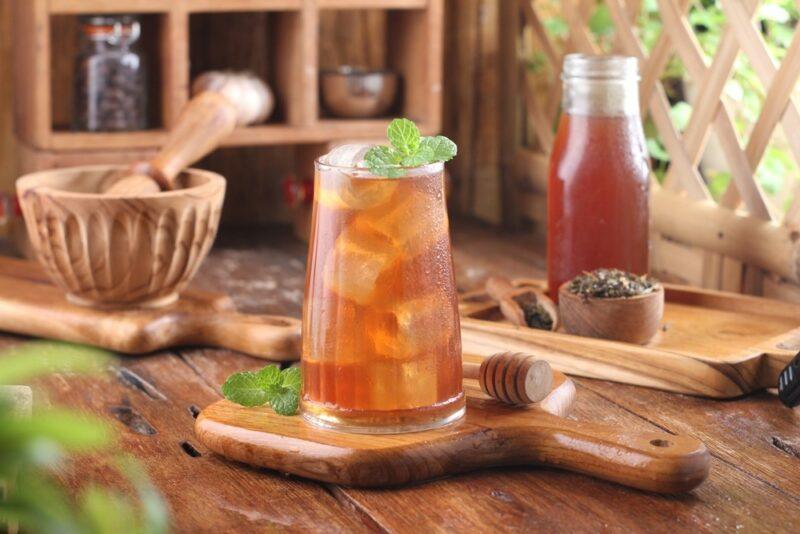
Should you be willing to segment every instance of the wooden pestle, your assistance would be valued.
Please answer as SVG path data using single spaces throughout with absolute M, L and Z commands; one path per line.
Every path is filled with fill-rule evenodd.
M 478 379 L 484 393 L 504 403 L 515 405 L 523 405 L 538 402 L 551 392 L 553 381 L 553 372 L 548 362 L 537 359 L 529 354 L 505 352 L 495 354 L 487 358 L 480 364 L 469 362 L 463 362 L 463 368 L 464 378 Z
M 237 110 L 224 96 L 209 91 L 205 91 L 192 98 L 179 116 L 176 124 L 170 133 L 166 143 L 150 162 L 136 164 L 131 169 L 133 174 L 116 179 L 104 188 L 104 193 L 109 195 L 124 196 L 149 195 L 164 190 L 176 189 L 175 179 L 181 171 L 216 148 L 222 140 L 233 131 L 237 123 Z
M 165 144 L 152 160 L 133 165 L 129 176 L 115 177 L 100 189 L 106 194 L 120 196 L 150 195 L 162 190 L 172 190 L 177 188 L 175 180 L 183 170 L 215 149 L 237 126 L 261 119 L 271 110 L 272 101 L 263 97 L 269 91 L 262 81 L 247 73 L 209 73 L 224 78 L 211 90 L 202 90 L 193 97 L 182 111 Z M 227 91 L 231 86 L 236 86 L 236 92 Z M 236 98 L 242 101 L 235 101 L 230 98 Z

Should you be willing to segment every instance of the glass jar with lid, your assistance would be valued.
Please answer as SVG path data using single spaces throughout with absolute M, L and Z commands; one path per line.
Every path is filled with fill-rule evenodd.
M 139 46 L 142 25 L 137 17 L 128 15 L 81 16 L 80 51 L 76 61 L 76 78 L 73 129 L 85 131 L 127 131 L 147 128 L 147 77 L 145 57 Z

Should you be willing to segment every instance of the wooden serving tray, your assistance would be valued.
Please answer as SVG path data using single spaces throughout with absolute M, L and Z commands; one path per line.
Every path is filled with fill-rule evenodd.
M 636 432 L 605 425 L 564 419 L 576 394 L 573 382 L 557 372 L 551 393 L 538 404 L 525 408 L 509 407 L 484 396 L 474 380 L 464 382 L 468 397 L 467 412 L 464 419 L 439 429 L 415 433 L 387 435 L 350 434 L 317 428 L 299 416 L 289 417 L 276 415 L 270 408 L 245 408 L 222 399 L 204 409 L 196 420 L 195 432 L 199 440 L 211 450 L 230 459 L 326 482 L 361 487 L 391 486 L 427 480 L 486 467 L 510 465 L 550 465 L 649 491 L 674 493 L 691 490 L 706 478 L 709 468 L 709 455 L 704 444 L 692 438 L 656 432 Z
M 505 323 L 497 305 L 482 291 L 464 294 L 461 301 L 463 351 L 487 356 L 500 351 L 513 350 L 527 352 L 547 360 L 557 369 L 568 374 L 608 380 L 712 398 L 732 398 L 763 388 L 777 387 L 779 373 L 800 349 L 800 305 L 743 295 L 665 284 L 665 310 L 661 329 L 651 342 L 642 346 L 519 327 Z M 545 282 L 538 280 L 520 279 L 513 282 L 519 289 L 515 294 L 525 293 L 531 287 L 545 289 Z
M 62 290 L 53 285 L 41 267 L 36 263 L 0 256 L 0 330 L 26 335 L 93 345 L 123 353 L 144 353 L 181 345 L 206 345 L 226 348 L 273 360 L 295 360 L 299 358 L 300 321 L 290 317 L 244 314 L 238 313 L 231 299 L 226 295 L 192 289 L 185 291 L 176 303 L 161 308 L 104 310 L 75 305 L 67 301 Z

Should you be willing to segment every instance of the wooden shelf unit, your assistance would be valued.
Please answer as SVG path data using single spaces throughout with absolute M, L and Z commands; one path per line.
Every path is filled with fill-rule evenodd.
M 130 151 L 142 152 L 159 146 L 190 95 L 192 46 L 192 24 L 203 18 L 236 13 L 266 13 L 275 18 L 269 25 L 271 79 L 267 79 L 276 97 L 275 120 L 238 130 L 225 142 L 226 146 L 317 144 L 343 139 L 383 137 L 389 119 L 351 120 L 327 118 L 319 108 L 319 19 L 321 10 L 385 10 L 387 14 L 387 67 L 400 73 L 403 82 L 397 114 L 411 118 L 428 134 L 439 132 L 441 124 L 441 106 L 443 38 L 443 0 L 14 0 L 16 127 L 17 137 L 27 152 L 24 161 L 35 162 L 38 154 L 46 161 L 61 160 L 55 153 L 82 152 L 88 162 L 114 163 L 116 159 L 128 159 Z M 64 116 L 63 107 L 72 104 L 65 97 L 55 97 L 53 77 L 70 70 L 74 57 L 58 58 L 53 32 L 58 31 L 58 19 L 92 13 L 119 13 L 147 15 L 147 20 L 157 19 L 156 32 L 158 58 L 150 64 L 156 68 L 158 121 L 160 128 L 146 131 L 111 133 L 73 132 L 56 126 L 54 116 Z M 222 32 L 209 32 L 208 39 L 229 39 L 235 28 Z M 217 58 L 213 68 L 221 68 L 225 58 Z

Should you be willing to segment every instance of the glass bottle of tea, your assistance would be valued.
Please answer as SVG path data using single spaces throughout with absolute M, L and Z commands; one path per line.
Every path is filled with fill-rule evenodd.
M 555 300 L 560 285 L 583 272 L 601 268 L 615 268 L 643 275 L 648 271 L 649 181 L 649 165 L 639 110 L 637 59 L 632 57 L 570 54 L 565 57 L 562 73 L 563 87 L 562 112 L 551 156 L 548 186 L 548 281 L 550 294 Z

